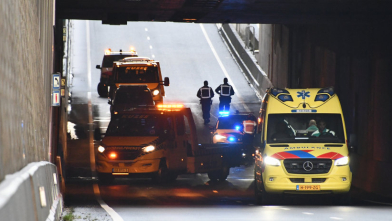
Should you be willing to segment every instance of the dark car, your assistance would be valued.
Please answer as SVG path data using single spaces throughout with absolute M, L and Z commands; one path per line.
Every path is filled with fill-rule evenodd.
M 135 108 L 139 108 L 146 107 L 146 108 L 155 106 L 151 92 L 147 85 L 120 85 L 118 89 L 115 91 L 113 99 L 107 103 L 111 104 L 110 110 L 112 115 L 120 112 L 124 112 L 132 110 Z

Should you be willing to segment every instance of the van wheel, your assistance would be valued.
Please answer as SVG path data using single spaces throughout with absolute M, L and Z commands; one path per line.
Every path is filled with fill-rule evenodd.
M 108 91 L 107 86 L 106 86 L 102 83 L 100 82 L 97 87 L 97 91 L 100 97 L 107 97 Z
M 152 179 L 154 182 L 161 183 L 173 182 L 174 181 L 177 179 L 178 174 L 173 172 L 169 171 L 166 164 L 166 162 L 163 158 L 160 163 L 159 168 L 157 172 L 153 174 Z
M 115 177 L 112 174 L 108 173 L 98 173 L 97 176 L 98 174 L 98 179 L 99 183 L 104 184 L 110 184 L 114 181 Z
M 222 182 L 226 180 L 229 174 L 229 172 L 230 168 L 228 167 L 223 167 L 222 169 L 215 171 L 208 172 L 208 176 L 211 181 L 216 181 L 218 180 Z

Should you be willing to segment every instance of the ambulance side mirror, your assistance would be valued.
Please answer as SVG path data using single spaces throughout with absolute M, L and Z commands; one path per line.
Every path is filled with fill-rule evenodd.
M 348 147 L 350 152 L 351 152 L 355 151 L 357 144 L 357 138 L 356 134 L 350 134 L 349 138 Z
M 164 86 L 169 86 L 170 84 L 169 78 L 167 77 L 165 77 L 164 80 Z

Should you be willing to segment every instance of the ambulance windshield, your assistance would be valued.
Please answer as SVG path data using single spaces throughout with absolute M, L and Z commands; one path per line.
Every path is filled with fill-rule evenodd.
M 123 115 L 111 120 L 111 121 L 106 132 L 106 136 L 163 136 L 169 134 L 172 129 L 172 122 L 170 117 L 166 117 L 161 115 L 133 115 Z
M 268 114 L 267 143 L 344 143 L 345 141 L 344 132 L 342 122 L 342 118 L 340 114 Z

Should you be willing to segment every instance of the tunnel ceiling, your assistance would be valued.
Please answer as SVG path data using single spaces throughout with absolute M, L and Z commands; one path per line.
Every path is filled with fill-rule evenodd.
M 70 19 L 101 20 L 105 24 L 126 24 L 127 21 L 162 21 L 185 22 L 216 23 L 383 23 L 392 21 L 392 2 L 389 0 L 57 0 L 56 12 L 59 19 Z

